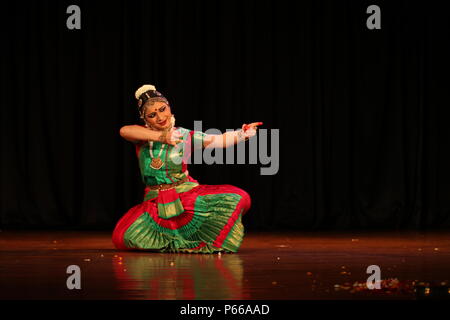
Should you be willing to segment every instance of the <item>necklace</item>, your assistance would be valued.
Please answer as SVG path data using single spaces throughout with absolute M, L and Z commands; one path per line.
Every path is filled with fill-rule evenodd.
M 167 144 L 163 144 L 157 157 L 154 157 L 152 150 L 153 148 L 153 141 L 149 141 L 149 153 L 152 160 L 151 159 L 150 167 L 154 169 L 159 170 L 164 164 L 164 162 L 160 158 L 164 149 L 166 145 Z
M 164 162 L 160 158 L 164 149 L 166 145 L 164 143 L 157 157 L 155 159 L 152 151 L 153 145 L 153 141 L 148 140 L 149 146 L 149 153 L 152 160 L 149 166 L 154 169 L 159 170 L 164 164 Z M 172 114 L 171 120 L 171 124 L 168 130 L 169 130 L 173 127 L 175 123 L 175 119 L 173 115 Z M 152 130 L 156 130 L 150 125 L 146 122 L 145 126 L 150 129 Z

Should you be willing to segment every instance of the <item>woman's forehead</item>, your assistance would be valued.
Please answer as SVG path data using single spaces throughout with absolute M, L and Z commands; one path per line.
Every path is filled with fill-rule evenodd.
M 163 102 L 155 102 L 155 103 L 150 106 L 149 105 L 146 109 L 146 112 L 154 112 L 156 111 L 163 106 L 167 106 L 167 104 Z

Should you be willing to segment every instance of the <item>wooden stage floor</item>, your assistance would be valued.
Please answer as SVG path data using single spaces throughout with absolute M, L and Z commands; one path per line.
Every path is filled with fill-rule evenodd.
M 113 248 L 109 232 L 44 231 L 1 231 L 0 236 L 0 299 L 214 299 L 397 299 L 450 298 L 450 232 L 324 233 L 247 233 L 239 253 L 218 255 L 188 254 L 166 254 L 138 251 L 118 251 Z M 367 267 L 371 265 L 378 265 L 381 271 L 381 289 L 368 290 L 366 283 L 368 276 Z M 66 272 L 69 265 L 78 265 L 81 271 L 81 290 L 67 288 L 66 281 L 70 275 Z

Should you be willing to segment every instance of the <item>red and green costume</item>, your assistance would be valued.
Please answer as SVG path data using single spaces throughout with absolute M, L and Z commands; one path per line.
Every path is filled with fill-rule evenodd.
M 136 145 L 136 151 L 139 161 L 142 179 L 146 186 L 152 186 L 163 184 L 171 184 L 187 178 L 187 181 L 167 190 L 153 190 L 149 187 L 145 188 L 144 201 L 130 209 L 118 222 L 113 233 L 113 242 L 118 249 L 138 249 L 155 250 L 161 252 L 196 252 L 203 253 L 226 252 L 237 252 L 243 239 L 244 229 L 241 219 L 243 214 L 250 208 L 251 202 L 250 196 L 242 189 L 229 185 L 201 185 L 194 179 L 188 175 L 185 150 L 189 150 L 195 145 L 202 145 L 205 134 L 197 131 L 192 131 L 182 128 L 176 128 L 182 135 L 183 144 L 188 144 L 189 148 L 176 148 L 157 142 L 153 143 L 153 155 L 159 155 L 161 148 L 165 146 L 160 156 L 165 164 L 159 169 L 154 169 L 150 167 L 151 158 L 148 143 Z M 175 161 L 175 157 L 182 158 L 184 161 Z

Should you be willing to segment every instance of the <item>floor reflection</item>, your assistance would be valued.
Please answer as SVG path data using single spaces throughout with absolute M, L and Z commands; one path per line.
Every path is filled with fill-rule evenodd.
M 124 298 L 159 299 L 246 299 L 250 297 L 243 295 L 243 264 L 241 258 L 235 254 L 210 255 L 192 254 L 173 254 L 124 252 L 113 257 L 113 267 L 120 291 L 124 294 Z

